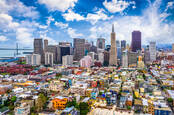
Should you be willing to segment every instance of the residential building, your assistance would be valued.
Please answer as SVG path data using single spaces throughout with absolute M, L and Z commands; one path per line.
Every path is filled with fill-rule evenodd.
M 64 97 L 60 96 L 56 97 L 52 100 L 52 105 L 54 110 L 58 110 L 56 109 L 60 110 L 64 110 L 66 108 L 66 104 L 68 101 L 68 99 Z
M 47 52 L 45 52 L 45 57 L 44 55 L 45 59 L 45 65 L 48 65 L 53 66 L 53 53 Z
M 87 68 L 91 67 L 92 63 L 92 58 L 90 56 L 86 56 L 80 60 L 80 66 L 82 67 L 86 67 Z
M 33 65 L 40 65 L 41 63 L 41 55 L 39 54 L 29 54 L 31 55 L 26 55 L 26 64 Z
M 155 61 L 156 59 L 156 42 L 150 42 L 149 49 L 150 55 L 150 59 L 151 61 Z
M 30 113 L 30 106 L 28 104 L 24 103 L 23 102 L 20 106 L 15 108 L 14 110 L 14 114 L 17 115 L 29 115 Z
M 62 57 L 62 62 L 64 63 L 61 63 L 65 66 L 72 65 L 73 63 L 73 55 L 66 55 Z

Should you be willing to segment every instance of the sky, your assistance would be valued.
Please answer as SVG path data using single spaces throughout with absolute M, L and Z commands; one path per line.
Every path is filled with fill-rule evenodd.
M 169 44 L 174 42 L 174 0 L 0 0 L 0 47 L 15 47 L 16 43 L 18 43 L 20 48 L 33 48 L 33 38 L 39 38 L 48 39 L 50 44 L 56 45 L 61 41 L 73 42 L 73 38 L 84 38 L 90 42 L 92 41 L 96 42 L 97 38 L 102 37 L 106 39 L 106 43 L 110 45 L 110 36 L 112 25 L 113 23 L 115 27 L 116 39 L 119 40 L 126 40 L 129 44 L 131 41 L 131 35 L 132 31 L 137 30 L 142 31 L 142 42 L 144 45 L 149 44 L 150 41 L 155 41 L 159 44 Z

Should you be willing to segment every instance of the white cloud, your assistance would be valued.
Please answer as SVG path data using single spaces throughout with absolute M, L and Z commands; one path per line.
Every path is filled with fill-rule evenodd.
M 31 46 L 33 43 L 33 38 L 34 40 L 32 33 L 32 31 L 31 30 L 27 28 L 24 28 L 20 27 L 22 28 L 17 28 L 16 35 L 16 39 L 18 43 L 26 46 Z
M 92 22 L 90 23 L 94 25 L 97 21 L 98 23 L 98 20 L 107 20 L 113 18 L 113 16 L 107 17 L 109 16 L 105 14 L 104 9 L 99 9 L 96 13 L 92 14 L 94 13 L 88 13 L 87 18 L 86 16 L 86 20 L 90 20 L 88 21 Z
M 19 23 L 13 21 L 13 19 L 10 15 L 6 14 L 0 13 L 0 27 L 3 31 L 7 31 L 13 29 L 14 29 L 19 26 Z
M 68 28 L 67 33 L 68 31 L 68 33 L 71 38 L 82 37 L 84 35 L 81 33 L 76 33 L 76 30 L 71 28 Z
M 55 20 L 51 15 L 49 18 L 48 16 L 47 22 L 46 22 L 49 27 L 50 23 L 55 21 Z
M 56 20 L 55 25 L 55 26 L 60 27 L 62 29 L 64 29 L 68 27 L 68 24 L 67 23 L 65 24 L 61 22 L 57 22 Z
M 39 17 L 39 12 L 36 11 L 35 7 L 27 6 L 26 6 L 21 2 L 18 0 L 0 0 L 0 7 L 1 5 L 0 9 L 0 13 L 4 13 L 8 14 L 12 13 L 13 15 L 21 17 L 25 17 L 35 19 Z
M 3 42 L 8 40 L 6 36 L 4 36 L 0 35 L 0 42 Z
M 174 42 L 174 23 L 166 23 L 162 22 L 171 14 L 165 13 L 167 12 L 160 13 L 158 12 L 160 4 L 161 4 L 160 0 L 156 0 L 154 3 L 150 3 L 150 6 L 144 11 L 142 16 L 127 16 L 121 17 L 109 22 L 100 23 L 90 29 L 91 35 L 89 35 L 89 39 L 92 38 L 96 38 L 101 35 L 106 38 L 108 44 L 109 43 L 110 45 L 110 36 L 112 24 L 113 22 L 115 26 L 116 38 L 118 40 L 122 40 L 124 39 L 127 40 L 130 44 L 131 40 L 131 35 L 132 31 L 136 30 L 140 30 L 142 33 L 142 42 L 143 44 L 147 44 L 152 40 L 157 42 L 158 43 L 169 43 Z
M 72 21 L 77 20 L 75 21 L 85 20 L 85 17 L 81 16 L 81 15 L 74 12 L 72 10 L 68 10 L 68 12 L 63 14 L 62 15 L 66 21 Z
M 65 20 L 68 21 L 75 21 L 73 20 L 79 21 L 84 20 L 89 21 L 92 25 L 96 24 L 99 20 L 108 20 L 114 17 L 112 16 L 109 17 L 105 12 L 104 9 L 99 9 L 99 10 L 93 13 L 88 13 L 86 17 L 83 16 L 79 14 L 72 11 L 73 10 L 68 10 L 68 13 L 66 13 L 62 14 Z
M 131 4 L 135 5 L 135 4 L 134 0 L 133 2 L 129 2 L 121 0 L 113 0 L 109 2 L 106 0 L 103 2 L 103 4 L 107 10 L 111 12 L 111 13 L 122 12 L 123 11 Z
M 60 11 L 65 12 L 67 9 L 72 8 L 76 5 L 74 4 L 77 3 L 77 0 L 39 0 L 40 5 L 41 4 L 45 4 L 47 6 L 48 10 L 53 11 L 57 10 Z

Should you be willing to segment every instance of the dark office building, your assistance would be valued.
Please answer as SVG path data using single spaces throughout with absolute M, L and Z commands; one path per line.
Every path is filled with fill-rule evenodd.
M 122 49 L 126 49 L 126 40 L 122 40 L 121 43 L 121 47 Z
M 139 31 L 133 31 L 132 34 L 132 40 L 131 47 L 133 52 L 136 52 L 137 50 L 141 50 L 141 32 Z
M 66 55 L 70 55 L 71 49 L 70 47 L 66 46 L 60 46 L 60 58 L 61 56 L 60 60 L 61 58 L 61 64 L 62 62 L 62 57 Z

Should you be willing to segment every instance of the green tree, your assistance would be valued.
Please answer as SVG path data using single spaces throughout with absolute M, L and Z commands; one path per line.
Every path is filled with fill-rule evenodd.
M 47 98 L 43 93 L 40 93 L 38 99 L 37 100 L 37 104 L 34 106 L 36 106 L 36 110 L 37 112 L 41 111 L 45 106 L 46 108 L 45 102 L 46 104 Z
M 60 73 L 56 73 L 56 79 L 58 79 L 62 77 L 62 74 Z
M 79 104 L 80 114 L 81 115 L 87 115 L 87 114 L 89 111 L 90 110 L 89 107 L 88 103 L 82 102 Z
M 127 109 L 130 110 L 131 110 L 131 106 L 127 106 Z
M 171 103 L 172 101 L 173 103 L 173 99 L 172 98 L 168 98 L 167 101 Z

